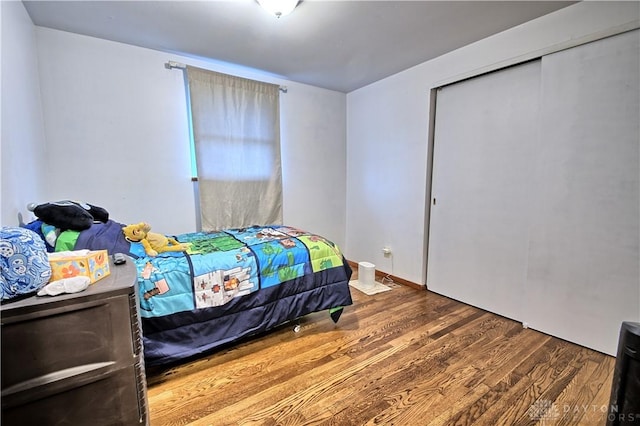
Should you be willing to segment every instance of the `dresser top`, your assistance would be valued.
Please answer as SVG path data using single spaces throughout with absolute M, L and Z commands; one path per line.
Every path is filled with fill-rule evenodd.
M 0 318 L 6 318 L 14 315 L 18 315 L 45 308 L 52 308 L 115 296 L 122 294 L 129 294 L 134 292 L 137 281 L 137 273 L 135 265 L 132 259 L 127 256 L 127 263 L 120 265 L 114 265 L 110 255 L 110 274 L 92 284 L 85 290 L 78 293 L 68 294 L 62 294 L 55 296 L 33 296 L 3 303 L 0 307 Z

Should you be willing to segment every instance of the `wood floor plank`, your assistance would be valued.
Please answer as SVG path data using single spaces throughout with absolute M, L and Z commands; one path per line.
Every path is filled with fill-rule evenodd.
M 267 334 L 226 346 L 199 359 L 169 369 L 150 371 L 148 375 L 148 391 L 151 425 L 365 425 L 369 424 L 422 425 L 482 425 L 549 424 L 540 415 L 545 404 L 552 404 L 558 410 L 573 410 L 553 420 L 562 425 L 602 424 L 602 413 L 595 412 L 608 403 L 615 358 L 522 327 L 519 323 L 430 292 L 392 284 L 392 290 L 371 296 L 352 289 L 354 305 L 346 308 L 339 322 L 335 325 L 325 311 L 300 318 L 301 333 L 293 333 L 293 323 L 280 327 Z
M 395 421 L 411 422 L 413 416 L 425 420 L 422 410 L 429 407 L 425 404 L 415 407 L 410 407 L 417 400 L 423 400 L 419 397 L 415 399 L 415 395 L 432 394 L 428 404 L 434 404 L 443 399 L 440 395 L 446 387 L 437 381 L 442 379 L 448 371 L 447 380 L 460 380 L 467 381 L 469 375 L 475 373 L 476 368 L 466 365 L 466 360 L 449 365 L 451 357 L 468 347 L 469 342 L 477 340 L 477 336 L 463 334 L 459 336 L 450 333 L 424 346 L 424 353 L 413 355 L 418 358 L 410 363 L 398 362 L 396 366 L 396 373 L 388 377 L 394 379 L 399 375 L 403 380 L 396 380 L 398 387 L 393 387 L 394 381 L 381 381 L 375 389 L 383 389 L 392 395 L 385 397 L 392 403 L 383 415 L 377 417 L 376 421 L 390 422 Z M 480 324 L 490 324 L 485 312 L 481 316 L 476 316 L 464 325 Z M 432 382 L 423 380 L 412 387 L 410 382 L 416 378 L 434 377 L 437 382 Z M 459 390 L 463 396 L 471 390 L 460 387 Z M 364 395 L 366 399 L 370 399 L 374 395 Z M 478 334 L 485 334 L 487 331 L 478 331 Z M 393 394 L 394 389 L 397 393 Z
M 436 342 L 429 336 L 429 330 L 434 328 L 428 323 L 388 343 L 393 346 L 403 346 L 404 348 L 394 355 L 392 362 L 388 362 L 359 377 L 355 377 L 347 384 L 346 393 L 358 395 L 359 401 L 366 401 L 362 407 L 353 407 L 351 398 L 347 400 L 333 394 L 329 399 L 332 403 L 330 410 L 337 413 L 344 413 L 348 411 L 349 415 L 361 416 L 360 410 L 371 411 L 370 401 L 381 401 L 377 406 L 390 406 L 389 401 L 385 400 L 390 393 L 402 391 L 408 383 L 418 377 L 436 376 L 446 369 L 448 365 L 443 361 L 447 358 L 443 354 L 446 349 L 450 353 L 454 353 L 452 342 L 457 339 L 459 348 L 463 347 L 463 341 L 452 334 L 445 335 Z
M 592 401 L 596 393 L 592 387 L 588 386 L 588 382 L 592 379 L 597 379 L 598 377 L 606 377 L 606 374 L 602 376 L 604 372 L 604 363 L 599 363 L 591 361 L 586 361 L 582 366 L 569 384 L 563 389 L 554 402 L 558 408 L 559 416 L 556 420 L 556 425 L 561 426 L 567 425 L 573 422 L 578 422 L 582 424 L 596 424 L 600 425 L 606 423 L 606 414 L 599 411 L 600 407 L 593 405 Z
M 353 365 L 335 372 L 323 380 L 323 371 L 314 371 L 314 376 L 297 376 L 287 381 L 285 386 L 290 390 L 285 397 L 280 386 L 269 388 L 255 395 L 255 399 L 245 399 L 231 406 L 225 407 L 193 423 L 193 425 L 205 425 L 215 423 L 216 418 L 240 424 L 251 423 L 265 417 L 272 419 L 291 413 L 307 404 L 311 404 L 322 393 L 331 391 L 345 382 L 350 377 L 382 361 L 401 349 L 396 347 L 389 348 L 371 357 L 360 356 Z M 269 404 L 262 409 L 265 401 Z
M 609 408 L 608 402 L 611 395 L 611 388 L 615 366 L 615 359 L 611 357 L 602 362 L 603 373 L 607 376 L 601 376 L 598 370 L 586 385 L 586 386 L 598 388 L 598 389 L 591 403 L 593 406 L 600 407 L 604 405 Z M 589 414 L 584 416 L 590 420 L 602 418 L 598 415 Z M 604 422 L 599 423 L 604 425 Z

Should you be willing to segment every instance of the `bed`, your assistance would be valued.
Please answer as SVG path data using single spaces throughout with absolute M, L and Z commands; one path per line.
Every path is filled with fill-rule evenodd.
M 256 335 L 311 313 L 325 310 L 336 323 L 344 307 L 353 304 L 348 284 L 351 274 L 351 269 L 337 246 L 321 236 L 288 226 L 257 226 L 213 232 L 197 232 L 171 236 L 179 242 L 187 245 L 187 251 L 161 253 L 154 257 L 146 255 L 142 244 L 127 241 L 122 232 L 123 225 L 113 220 L 106 220 L 78 233 L 73 244 L 75 250 L 86 249 L 92 250 L 105 249 L 111 253 L 126 253 L 137 266 L 141 318 L 143 333 L 145 363 L 149 367 L 164 366 L 196 357 L 244 337 Z M 40 226 L 31 224 L 32 229 Z

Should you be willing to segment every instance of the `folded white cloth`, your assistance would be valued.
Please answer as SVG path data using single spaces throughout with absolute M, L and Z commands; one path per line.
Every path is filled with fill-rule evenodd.
M 87 249 L 82 249 L 80 250 L 69 251 L 51 252 L 47 254 L 50 260 L 57 260 L 62 258 L 75 257 L 82 257 L 87 256 L 91 251 Z
M 50 282 L 37 292 L 37 296 L 54 296 L 65 293 L 76 293 L 85 290 L 90 285 L 90 278 L 85 276 L 77 276 L 75 277 L 67 278 Z

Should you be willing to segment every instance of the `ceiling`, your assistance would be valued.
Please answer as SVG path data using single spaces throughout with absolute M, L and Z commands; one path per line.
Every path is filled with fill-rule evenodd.
M 181 55 L 231 63 L 263 71 L 285 79 L 347 93 L 458 48 L 567 6 L 576 1 L 417 1 L 305 0 L 289 15 L 278 19 L 264 11 L 255 0 L 173 1 L 25 1 L 24 5 L 35 25 L 111 40 Z

